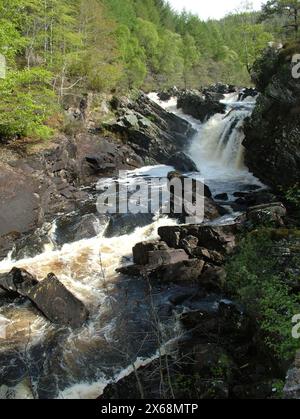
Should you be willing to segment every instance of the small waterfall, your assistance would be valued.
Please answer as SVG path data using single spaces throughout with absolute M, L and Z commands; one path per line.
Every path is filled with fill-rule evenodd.
M 251 114 L 253 103 L 249 107 L 249 103 L 237 102 L 226 103 L 228 107 L 227 115 L 216 114 L 208 121 L 202 125 L 195 137 L 191 148 L 190 153 L 197 164 L 199 164 L 199 168 L 203 167 L 203 160 L 213 162 L 218 166 L 223 167 L 227 170 L 234 170 L 245 169 L 244 162 L 244 149 L 242 145 L 244 138 L 243 126 L 246 118 Z

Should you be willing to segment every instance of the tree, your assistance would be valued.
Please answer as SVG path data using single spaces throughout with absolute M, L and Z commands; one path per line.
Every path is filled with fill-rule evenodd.
M 52 74 L 44 70 L 26 70 L 10 72 L 5 80 L 0 80 L 0 93 L 1 97 L 0 108 L 0 135 L 1 139 L 11 139 L 24 136 L 31 136 L 46 137 L 51 134 L 51 129 L 45 125 L 46 120 L 55 110 L 55 96 L 51 84 Z
M 262 8 L 262 13 L 259 19 L 260 23 L 276 16 L 280 16 L 283 20 L 283 28 L 287 30 L 288 34 L 291 30 L 297 38 L 300 24 L 300 2 L 297 0 L 269 0 Z
M 184 61 L 184 71 L 183 75 L 184 79 L 184 83 L 186 90 L 189 86 L 189 82 L 191 75 L 193 69 L 198 62 L 200 58 L 200 54 L 198 50 L 196 45 L 195 40 L 191 35 L 187 34 L 183 37 L 183 48 L 182 52 Z

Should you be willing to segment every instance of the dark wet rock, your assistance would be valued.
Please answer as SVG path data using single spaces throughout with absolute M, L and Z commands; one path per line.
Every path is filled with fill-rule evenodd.
M 61 217 L 56 221 L 55 236 L 55 242 L 57 245 L 61 245 L 95 237 L 101 232 L 103 232 L 107 225 L 109 221 L 109 217 L 105 215 L 95 214 L 89 214 L 81 215 L 80 212 L 75 213 L 67 214 Z
M 106 126 L 107 129 L 112 131 L 121 136 L 124 142 L 129 146 L 140 156 L 144 159 L 146 164 L 153 164 L 158 163 L 167 164 L 170 157 L 179 151 L 183 151 L 194 132 L 192 126 L 186 121 L 173 114 L 168 112 L 152 101 L 145 94 L 140 94 L 136 101 L 129 101 L 125 107 L 117 107 L 116 114 L 119 115 L 117 121 Z
M 183 183 L 184 179 L 188 179 L 188 178 L 178 171 L 171 171 L 173 172 L 169 172 L 167 176 L 169 181 L 170 181 L 177 178 L 179 178 Z M 196 182 L 200 184 L 201 183 L 203 188 L 204 188 L 204 196 L 208 198 L 212 198 L 212 194 L 209 187 L 208 186 L 204 184 L 204 186 L 198 179 Z
M 266 191 L 259 191 L 257 192 L 250 192 L 252 193 L 237 192 L 234 196 L 239 198 L 235 201 L 236 204 L 247 207 L 273 203 L 278 201 L 278 199 L 275 195 L 270 192 Z
M 229 198 L 227 193 L 221 193 L 223 194 L 219 194 L 214 197 L 215 200 L 224 201 L 228 201 Z
M 109 238 L 114 237 L 126 235 L 132 233 L 136 228 L 141 227 L 145 227 L 153 222 L 154 214 L 144 213 L 133 214 L 130 213 L 126 214 L 119 214 L 111 215 L 109 223 L 105 231 L 105 237 Z
M 135 245 L 133 249 L 133 260 L 135 264 L 140 265 L 146 265 L 150 263 L 149 260 L 149 253 L 155 251 L 164 251 L 169 249 L 165 242 L 158 241 L 145 241 L 147 242 L 142 242 Z
M 46 279 L 40 282 L 32 275 L 23 269 L 13 268 L 11 272 L 0 276 L 0 288 L 16 294 L 22 297 L 28 298 L 41 313 L 52 322 L 62 325 L 69 326 L 75 328 L 80 327 L 88 318 L 89 314 L 83 303 L 76 298 L 56 277 L 54 274 L 49 274 Z
M 243 339 L 249 339 L 253 334 L 253 322 L 249 315 L 245 312 L 243 308 L 229 300 L 220 300 L 215 303 L 213 309 L 204 307 L 196 310 L 187 311 L 181 315 L 181 322 L 186 329 L 193 329 L 194 335 L 199 337 L 208 335 L 209 334 L 215 334 L 215 335 L 229 338 L 230 340 L 243 341 Z
M 233 93 L 237 91 L 239 89 L 235 86 L 221 83 L 216 83 L 216 84 L 206 87 L 208 88 L 203 89 L 203 93 L 214 93 L 223 95 Z
M 256 97 L 258 95 L 258 91 L 256 89 L 252 88 L 242 88 L 244 89 L 240 90 L 238 98 L 238 101 L 243 101 L 249 97 Z
M 148 275 L 150 280 L 157 280 L 163 283 L 192 283 L 198 281 L 204 267 L 205 263 L 198 259 L 188 259 L 182 258 L 183 260 L 177 263 L 166 265 L 162 265 L 155 269 L 150 271 Z
M 172 155 L 168 161 L 168 165 L 173 166 L 175 169 L 184 173 L 193 172 L 197 172 L 199 171 L 196 164 L 194 162 L 188 155 L 183 152 L 178 152 L 173 155 Z
M 167 243 L 170 247 L 179 248 L 181 240 L 188 236 L 193 236 L 197 238 L 199 247 L 203 247 L 209 250 L 215 251 L 226 254 L 231 252 L 236 246 L 236 235 L 239 230 L 238 225 L 232 224 L 233 225 L 221 226 L 214 226 L 192 225 L 159 227 L 158 233 L 162 240 Z
M 226 272 L 224 268 L 220 268 L 212 266 L 207 266 L 199 279 L 199 283 L 201 287 L 202 287 L 208 292 L 220 292 L 225 289 L 224 288 L 226 283 Z
M 25 270 L 17 268 L 13 268 L 9 273 L 0 275 L 0 288 L 4 290 L 18 294 L 18 295 L 26 297 L 31 288 L 37 285 L 38 283 L 37 279 L 32 275 Z
M 284 218 L 287 214 L 287 210 L 282 203 L 276 203 L 272 204 L 267 204 L 249 208 L 246 215 L 247 219 L 251 224 L 256 225 L 274 225 L 279 227 L 284 225 Z
M 74 296 L 53 274 L 49 274 L 48 277 L 30 289 L 30 290 L 27 294 L 28 297 L 34 304 L 51 322 L 76 328 L 80 327 L 87 321 L 89 314 L 83 303 Z
M 252 78 L 261 93 L 253 113 L 245 125 L 245 136 L 244 145 L 246 149 L 245 160 L 250 170 L 265 183 L 275 188 L 294 186 L 300 179 L 300 121 L 299 117 L 300 103 L 300 94 L 299 81 L 293 77 L 292 67 L 293 69 L 292 57 L 299 52 L 299 42 L 292 46 L 288 44 L 282 49 L 269 48 L 253 66 Z
M 149 254 L 149 266 L 151 267 L 170 265 L 181 263 L 181 262 L 189 260 L 189 258 L 185 251 L 182 249 L 169 249 L 167 250 L 160 250 L 150 251 Z
M 0 236 L 14 233 L 19 234 L 28 233 L 42 227 L 44 223 L 52 222 L 57 214 L 75 211 L 82 202 L 86 202 L 89 198 L 88 193 L 81 189 L 81 185 L 90 185 L 98 180 L 100 175 L 113 175 L 122 169 L 134 169 L 143 165 L 143 160 L 135 154 L 131 148 L 114 140 L 85 132 L 81 132 L 74 137 L 68 138 L 60 135 L 51 143 L 51 147 L 38 154 L 27 156 L 22 156 L 17 160 L 6 163 L 1 163 L 0 190 Z M 13 250 L 11 245 L 9 250 Z
M 46 245 L 52 246 L 52 240 L 50 236 L 51 224 L 46 224 L 41 228 L 37 229 L 21 236 L 20 238 L 16 240 L 13 246 L 13 250 L 11 256 L 13 260 L 19 260 L 33 257 L 44 252 Z
M 39 216 L 39 199 L 36 193 L 38 189 L 37 179 L 30 169 L 25 170 L 0 163 L 0 235 L 4 235 L 13 232 L 17 232 L 22 233 L 31 229 L 37 224 Z
M 167 175 L 170 182 L 170 213 L 172 217 L 178 219 L 181 223 L 192 222 L 186 220 L 192 218 L 200 218 L 197 222 L 201 222 L 205 220 L 212 220 L 226 214 L 226 210 L 217 204 L 211 198 L 211 192 L 209 188 L 201 182 L 195 179 L 192 179 L 182 175 L 178 172 L 171 172 Z M 195 214 L 196 202 L 197 204 L 199 214 Z M 200 214 L 199 208 L 203 208 L 203 213 Z M 190 199 L 185 199 L 187 195 Z M 181 183 L 179 184 L 178 179 Z
M 177 106 L 182 109 L 184 113 L 188 114 L 199 120 L 203 122 L 211 117 L 217 113 L 225 113 L 226 109 L 226 106 L 217 100 L 212 99 L 208 97 L 204 98 L 200 93 L 192 91 L 187 91 L 178 96 L 178 101 Z

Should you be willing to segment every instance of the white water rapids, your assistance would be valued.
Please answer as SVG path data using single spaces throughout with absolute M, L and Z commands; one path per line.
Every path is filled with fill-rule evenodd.
M 29 303 L 7 304 L 0 306 L 0 316 L 7 320 L 6 339 L 0 339 L 0 398 L 94 398 L 99 396 L 108 382 L 116 380 L 132 371 L 133 365 L 139 366 L 148 362 L 155 356 L 157 348 L 175 336 L 176 318 L 170 313 L 160 312 L 174 293 L 183 291 L 180 287 L 172 289 L 164 288 L 154 291 L 154 296 L 149 296 L 149 285 L 138 279 L 125 279 L 116 273 L 115 269 L 131 261 L 132 247 L 138 242 L 157 238 L 158 226 L 175 224 L 174 220 L 158 218 L 146 227 L 139 227 L 132 233 L 121 237 L 105 238 L 102 229 L 96 237 L 50 248 L 32 258 L 14 260 L 9 256 L 0 262 L 0 273 L 4 273 L 15 267 L 23 267 L 41 280 L 51 271 L 80 299 L 85 303 L 91 314 L 89 323 L 77 332 L 53 326 L 37 313 Z M 187 151 L 198 166 L 200 173 L 214 194 L 226 192 L 230 195 L 237 191 L 244 190 L 250 185 L 262 186 L 244 166 L 242 141 L 243 137 L 242 124 L 253 108 L 253 101 L 237 103 L 235 95 L 227 96 L 228 111 L 234 110 L 226 116 L 217 114 L 204 124 L 176 110 L 176 99 L 161 103 L 153 93 L 149 96 L 166 109 L 190 121 L 197 131 Z M 158 166 L 134 171 L 131 176 L 165 176 L 171 167 Z M 157 342 L 153 328 L 153 310 L 158 310 L 162 335 L 165 342 Z M 51 231 L 55 243 L 55 222 Z

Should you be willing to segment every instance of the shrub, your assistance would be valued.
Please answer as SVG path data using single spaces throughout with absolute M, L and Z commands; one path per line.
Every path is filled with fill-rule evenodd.
M 13 71 L 9 72 L 6 79 L 0 80 L 0 94 L 1 98 L 0 105 L 0 137 L 5 140 L 8 140 L 27 136 L 34 137 L 48 138 L 52 133 L 52 129 L 45 125 L 46 119 L 56 110 L 55 95 L 51 87 L 51 73 L 41 69 L 31 69 L 33 70 Z
M 239 250 L 229 261 L 226 266 L 228 278 L 228 286 L 231 293 L 241 301 L 256 320 L 260 330 L 264 343 L 271 352 L 275 358 L 282 360 L 290 360 L 299 346 L 299 342 L 292 337 L 292 317 L 296 314 L 300 313 L 300 298 L 292 293 L 290 288 L 282 279 L 280 273 L 280 268 L 272 251 L 275 246 L 271 239 L 266 236 L 264 231 L 254 234 L 250 233 L 241 241 Z

